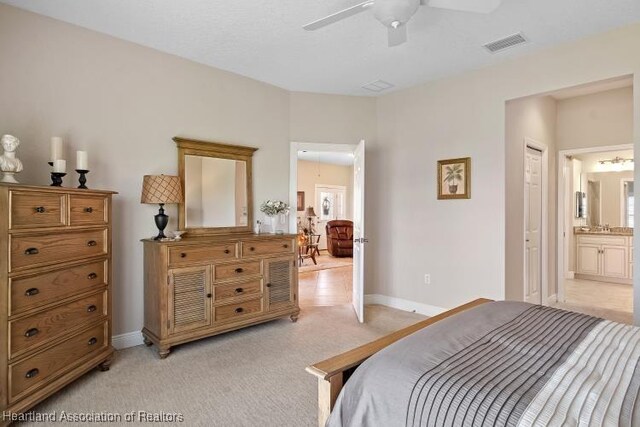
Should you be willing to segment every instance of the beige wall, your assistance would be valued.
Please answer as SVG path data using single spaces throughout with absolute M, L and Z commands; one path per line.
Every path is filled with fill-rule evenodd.
M 305 207 L 313 206 L 318 213 L 319 208 L 315 202 L 315 186 L 319 184 L 328 185 L 337 185 L 346 187 L 346 218 L 351 220 L 352 216 L 353 173 L 353 167 L 307 161 L 303 160 L 298 160 L 298 191 L 305 191 Z M 297 212 L 297 216 L 304 218 L 304 212 Z
M 0 61 L 0 132 L 15 134 L 23 141 L 18 154 L 26 168 L 17 178 L 23 183 L 48 184 L 49 138 L 57 134 L 66 140 L 66 157 L 72 166 L 75 161 L 75 150 L 85 149 L 89 152 L 91 172 L 88 176 L 88 185 L 93 188 L 118 190 L 114 205 L 114 334 L 139 331 L 142 325 L 143 301 L 143 264 L 141 239 L 156 234 L 153 218 L 159 207 L 139 204 L 142 174 L 177 174 L 177 152 L 172 137 L 177 135 L 258 147 L 254 165 L 254 188 L 256 200 L 288 199 L 289 111 L 289 94 L 282 89 L 37 15 L 0 4 L 0 56 L 6 60 Z M 168 230 L 176 228 L 176 208 L 170 205 L 167 213 L 172 217 Z M 72 185 L 77 178 L 73 172 L 65 179 L 65 185 Z
M 368 226 L 373 232 L 367 254 L 369 263 L 367 292 L 387 295 L 442 307 L 450 307 L 476 297 L 504 298 L 513 285 L 505 282 L 519 279 L 518 267 L 506 277 L 506 246 L 510 239 L 523 239 L 520 234 L 506 228 L 507 218 L 512 225 L 522 218 L 519 197 L 510 194 L 511 171 L 507 175 L 507 165 L 521 160 L 518 149 L 511 149 L 512 141 L 505 140 L 505 101 L 635 73 L 635 84 L 639 84 L 640 66 L 640 24 L 628 27 L 504 62 L 499 65 L 432 82 L 383 96 L 378 101 L 378 140 L 372 147 L 378 154 L 368 165 L 376 172 L 367 176 L 367 188 L 375 188 L 379 193 L 367 199 Z M 436 199 L 436 160 L 463 156 L 472 156 L 472 196 L 471 200 L 441 201 Z M 635 93 L 634 129 L 635 143 L 640 145 L 640 97 Z M 424 273 L 431 273 L 431 286 L 424 285 Z M 636 306 L 640 306 L 640 292 L 636 292 Z M 515 191 L 522 192 L 522 187 L 515 185 Z M 412 208 L 394 210 L 395 206 Z
M 633 142 L 633 100 L 633 87 L 627 87 L 593 94 L 566 99 L 558 101 L 558 127 L 557 132 L 558 150 L 564 150 L 574 148 L 583 148 L 629 144 Z
M 506 102 L 506 204 L 509 210 L 506 219 L 505 299 L 524 300 L 524 256 L 523 252 L 525 231 L 524 216 L 524 165 L 525 139 L 530 139 L 547 146 L 548 168 L 548 179 L 547 210 L 542 213 L 547 215 L 548 231 L 541 244 L 549 243 L 547 270 L 548 295 L 555 295 L 556 255 L 555 247 L 556 225 L 556 202 L 557 198 L 555 174 L 556 166 L 556 124 L 557 108 L 555 99 L 549 96 L 531 97 Z
M 289 97 L 290 101 L 290 137 L 292 141 L 305 142 L 344 144 L 356 144 L 362 139 L 372 143 L 376 136 L 376 97 L 362 97 L 316 94 L 296 92 L 292 92 Z

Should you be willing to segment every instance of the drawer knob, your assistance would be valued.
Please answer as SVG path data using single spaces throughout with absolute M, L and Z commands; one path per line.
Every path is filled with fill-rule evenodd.
M 206 296 L 208 297 L 206 298 L 212 298 L 212 294 L 210 293 L 209 292 Z
M 287 244 L 283 244 L 283 248 L 285 248 L 285 249 L 289 247 L 289 245 Z
M 30 328 L 32 329 L 28 329 L 25 333 L 24 336 L 28 338 L 35 336 L 39 333 L 39 330 L 36 328 Z
M 236 268 L 235 271 L 237 273 L 241 273 L 245 270 L 242 268 Z
M 98 340 L 96 339 L 98 338 L 93 337 L 88 340 L 88 345 L 91 346 L 96 344 Z
M 25 296 L 29 297 L 37 295 L 40 292 L 38 288 L 29 288 L 29 289 L 25 291 Z
M 84 212 L 87 213 L 91 213 L 93 212 L 93 208 L 91 207 L 86 207 L 85 209 L 84 207 Z
M 87 308 L 87 312 L 90 313 L 95 312 L 97 309 L 96 305 L 89 305 Z
M 239 307 L 235 309 L 235 313 L 239 313 L 238 314 L 243 312 L 245 310 L 241 307 Z
M 255 251 L 255 247 L 250 247 L 249 250 L 251 251 Z
M 30 370 L 25 374 L 25 378 L 30 379 L 35 377 L 39 374 L 39 370 L 36 368 Z
M 88 279 L 93 280 L 97 278 L 99 276 L 95 273 L 94 272 L 90 273 L 87 277 Z
M 180 256 L 182 258 L 184 258 L 188 255 L 185 253 L 181 253 Z
M 271 286 L 271 283 L 267 283 L 266 286 L 268 288 L 272 287 Z
M 36 248 L 29 248 L 25 250 L 25 255 L 35 255 L 39 254 L 39 250 Z
M 236 295 L 237 294 L 243 293 L 244 289 L 242 288 L 236 288 L 235 291 Z
M 95 240 L 91 240 L 87 242 L 87 246 L 92 247 L 97 245 L 97 242 Z
M 46 209 L 44 207 L 40 206 L 41 207 L 36 207 L 35 210 L 36 213 L 45 213 Z
M 225 254 L 229 254 L 230 252 L 230 250 L 229 249 L 225 249 L 224 252 Z

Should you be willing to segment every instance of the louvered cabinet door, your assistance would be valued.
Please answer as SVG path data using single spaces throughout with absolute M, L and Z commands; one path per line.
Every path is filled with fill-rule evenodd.
M 168 324 L 169 334 L 172 334 L 208 326 L 211 322 L 211 270 L 209 265 L 201 267 L 173 269 L 169 273 L 169 292 L 168 297 L 169 313 Z
M 266 287 L 265 302 L 267 311 L 271 311 L 294 306 L 297 298 L 297 286 L 296 261 L 294 257 L 279 257 L 281 258 L 264 259 L 264 270 Z

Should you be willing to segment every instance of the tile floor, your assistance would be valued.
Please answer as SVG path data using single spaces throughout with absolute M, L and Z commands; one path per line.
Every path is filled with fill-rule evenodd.
M 318 306 L 333 306 L 351 303 L 352 285 L 352 266 L 346 266 L 337 268 L 299 273 L 299 301 L 301 307 Z
M 632 324 L 633 320 L 633 290 L 632 285 L 620 284 L 587 280 L 575 279 L 567 279 L 565 282 L 565 303 L 555 303 L 553 306 L 564 309 L 580 312 L 602 318 L 623 323 Z

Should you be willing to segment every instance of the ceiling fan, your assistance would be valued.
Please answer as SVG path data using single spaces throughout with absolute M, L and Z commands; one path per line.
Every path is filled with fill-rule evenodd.
M 501 4 L 502 0 L 368 0 L 320 19 L 303 26 L 304 30 L 313 31 L 364 11 L 371 8 L 376 19 L 388 28 L 388 38 L 390 47 L 399 45 L 407 41 L 407 35 L 406 24 L 416 12 L 420 6 L 424 6 L 461 11 L 481 13 L 490 13 Z

